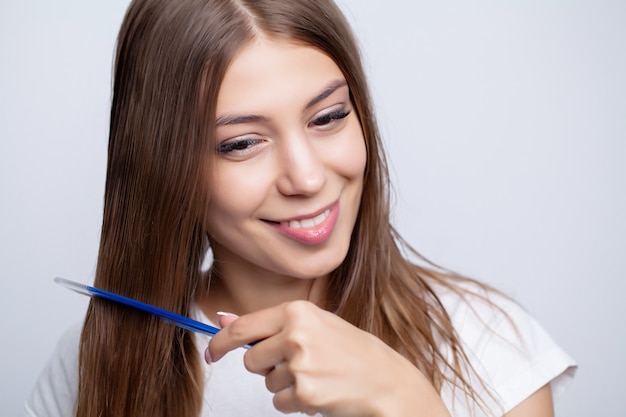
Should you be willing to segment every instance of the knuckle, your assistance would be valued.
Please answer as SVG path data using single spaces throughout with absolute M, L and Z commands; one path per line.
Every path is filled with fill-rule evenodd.
M 307 345 L 307 332 L 300 329 L 293 329 L 286 334 L 285 342 L 290 349 L 292 358 L 296 354 L 304 351 Z
M 241 317 L 229 324 L 226 328 L 229 335 L 235 340 L 239 341 L 243 339 L 247 333 L 247 329 L 248 325 L 247 321 L 245 317 Z
M 313 416 L 317 414 L 320 410 L 317 406 L 310 404 L 299 396 L 297 389 L 293 386 L 275 393 L 273 397 L 273 406 L 279 411 L 285 413 L 291 413 L 298 412 Z
M 285 342 L 289 349 L 290 353 L 290 357 L 304 352 L 311 343 L 314 334 L 318 333 L 319 327 L 319 318 L 316 313 L 317 308 L 311 303 L 307 301 L 296 301 L 286 304 L 285 309 L 286 324 L 285 331 Z
M 298 408 L 301 410 L 308 410 L 317 406 L 319 402 L 319 399 L 317 395 L 317 391 L 312 384 L 307 382 L 303 378 L 297 382 L 294 389 L 295 393 L 295 397 L 298 404 Z
M 293 319 L 300 319 L 304 317 L 310 316 L 312 309 L 314 305 L 310 302 L 305 300 L 297 300 L 285 304 L 285 314 L 288 318 Z
M 244 354 L 243 360 L 245 369 L 249 371 L 254 373 L 257 369 L 256 362 L 254 358 L 254 355 L 251 355 L 249 351 Z
M 252 355 L 251 356 L 249 351 L 243 355 L 243 365 L 246 370 L 250 372 L 253 372 L 254 366 L 255 361 Z
M 313 342 L 311 340 L 311 336 L 306 330 L 300 329 L 296 329 L 289 332 L 286 336 L 283 342 L 284 346 L 285 355 L 288 359 L 287 364 L 289 370 L 293 375 L 310 371 L 313 352 L 311 351 Z
M 293 407 L 288 407 L 287 401 L 283 398 L 284 396 L 279 393 L 276 393 L 273 397 L 272 402 L 275 409 L 279 411 L 284 413 L 288 413 L 298 411 Z

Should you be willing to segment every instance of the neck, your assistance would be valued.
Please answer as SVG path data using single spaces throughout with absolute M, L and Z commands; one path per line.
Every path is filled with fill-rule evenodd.
M 214 264 L 211 272 L 210 287 L 208 292 L 199 302 L 202 309 L 209 319 L 214 319 L 218 311 L 223 311 L 243 315 L 278 305 L 285 302 L 299 300 L 309 300 L 324 309 L 326 303 L 326 293 L 328 281 L 328 276 L 304 279 L 275 274 L 269 271 L 262 272 L 257 270 L 252 274 L 242 270 L 231 263 L 229 266 Z

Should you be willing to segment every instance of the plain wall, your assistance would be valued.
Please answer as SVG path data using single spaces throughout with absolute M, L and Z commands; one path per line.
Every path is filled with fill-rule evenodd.
M 388 148 L 397 199 L 394 222 L 407 240 L 432 261 L 495 285 L 520 301 L 576 359 L 581 367 L 572 386 L 556 403 L 560 416 L 626 415 L 624 403 L 626 360 L 626 305 L 624 301 L 626 270 L 626 74 L 626 2 L 605 0 L 537 0 L 428 2 L 341 0 L 362 44 L 383 135 Z M 0 374 L 0 416 L 16 415 L 60 336 L 69 325 L 82 320 L 88 300 L 52 284 L 54 275 L 91 283 L 97 255 L 105 174 L 112 59 L 115 38 L 128 1 L 42 0 L 1 0 L 0 11 L 0 264 L 2 268 Z

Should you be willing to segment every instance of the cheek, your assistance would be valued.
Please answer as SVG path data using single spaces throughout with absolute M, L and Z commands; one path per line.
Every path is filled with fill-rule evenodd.
M 211 196 L 207 213 L 207 221 L 211 229 L 215 230 L 220 224 L 237 222 L 240 219 L 250 217 L 262 199 L 263 189 L 260 185 L 258 177 L 246 175 L 248 171 L 244 170 L 232 170 L 225 167 L 217 167 L 221 175 L 213 174 L 211 177 L 208 184 Z
M 365 142 L 359 123 L 355 123 L 349 130 L 337 149 L 332 153 L 333 157 L 333 161 L 337 171 L 343 176 L 350 179 L 362 179 L 364 174 L 367 158 Z

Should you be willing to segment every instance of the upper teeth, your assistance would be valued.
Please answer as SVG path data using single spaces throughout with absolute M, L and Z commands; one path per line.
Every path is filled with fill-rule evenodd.
M 310 228 L 315 226 L 321 223 L 328 217 L 330 213 L 330 209 L 324 210 L 324 212 L 313 218 L 297 220 L 285 221 L 281 222 L 282 226 L 293 228 Z

